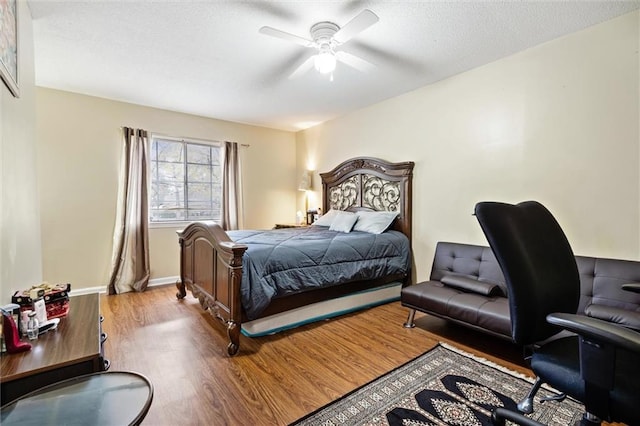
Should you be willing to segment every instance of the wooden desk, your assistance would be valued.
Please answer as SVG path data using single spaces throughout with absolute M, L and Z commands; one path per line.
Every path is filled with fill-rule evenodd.
M 102 345 L 107 336 L 102 333 L 99 300 L 99 293 L 70 297 L 68 316 L 61 319 L 57 329 L 41 335 L 34 341 L 30 341 L 33 347 L 30 351 L 14 354 L 2 354 L 0 368 L 1 405 L 32 391 L 53 383 L 81 375 L 103 371 L 108 368 L 108 363 L 103 354 Z

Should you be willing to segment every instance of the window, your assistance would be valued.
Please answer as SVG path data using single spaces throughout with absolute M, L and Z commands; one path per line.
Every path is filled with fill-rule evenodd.
M 151 190 L 149 200 L 149 219 L 151 223 L 203 220 L 214 220 L 219 222 L 221 218 L 221 148 L 219 143 L 152 136 L 151 142 L 150 157 Z

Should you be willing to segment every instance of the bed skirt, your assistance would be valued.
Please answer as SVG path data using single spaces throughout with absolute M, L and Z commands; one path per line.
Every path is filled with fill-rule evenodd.
M 249 337 L 258 337 L 273 334 L 306 324 L 323 320 L 348 313 L 399 300 L 402 287 L 402 282 L 393 282 L 381 287 L 347 295 L 339 298 L 323 301 L 251 321 L 242 323 L 241 330 L 242 334 Z

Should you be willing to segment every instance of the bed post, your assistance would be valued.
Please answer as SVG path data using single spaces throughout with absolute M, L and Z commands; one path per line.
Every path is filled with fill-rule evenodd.
M 227 334 L 230 341 L 227 347 L 227 351 L 230 356 L 234 355 L 239 351 L 242 311 L 240 293 L 242 274 L 242 259 L 243 255 L 246 250 L 246 245 L 241 247 L 232 249 L 232 255 L 229 260 L 229 279 L 231 291 L 230 295 L 229 312 L 230 319 L 227 322 Z
M 180 249 L 181 256 L 180 257 L 180 281 L 176 282 L 176 286 L 178 290 L 176 297 L 180 300 L 185 298 L 187 293 L 186 292 L 186 287 L 184 273 L 184 257 L 182 255 L 184 248 L 184 241 L 182 237 L 180 232 L 178 232 Z

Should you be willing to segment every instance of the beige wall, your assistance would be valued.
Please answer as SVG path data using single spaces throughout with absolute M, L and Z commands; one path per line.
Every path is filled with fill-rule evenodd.
M 547 206 L 557 216 L 577 254 L 636 259 L 640 256 L 639 95 L 639 13 L 636 12 L 539 46 L 454 77 L 369 107 L 297 134 L 299 170 L 309 161 L 316 163 L 319 171 L 326 171 L 345 159 L 356 156 L 374 156 L 393 161 L 414 160 L 413 245 L 417 276 L 420 281 L 429 277 L 435 243 L 440 240 L 487 244 L 472 212 L 476 202 L 483 200 L 514 202 L 536 198 Z
M 107 285 L 109 278 L 120 153 L 120 126 L 142 128 L 166 135 L 215 140 L 233 140 L 251 147 L 242 149 L 245 189 L 245 228 L 271 228 L 277 222 L 294 221 L 296 202 L 296 172 L 295 137 L 293 133 L 205 118 L 44 88 L 37 88 L 38 177 L 41 190 L 42 246 L 43 276 L 51 282 L 71 282 L 74 289 Z M 175 228 L 152 228 L 150 232 L 150 251 L 151 279 L 179 276 L 179 254 Z
M 304 197 L 295 190 L 302 168 L 315 169 L 314 186 L 319 189 L 318 171 L 326 171 L 349 157 L 364 155 L 395 161 L 416 161 L 414 190 L 414 251 L 418 280 L 428 277 L 435 242 L 445 240 L 485 244 L 485 240 L 471 212 L 476 201 L 490 199 L 514 202 L 535 198 L 546 204 L 557 216 L 578 254 L 638 259 L 640 250 L 639 48 L 640 14 L 636 12 L 364 109 L 297 134 L 198 117 L 42 88 L 36 89 L 37 123 L 37 175 L 32 174 L 33 161 L 33 97 L 23 97 L 19 107 L 4 89 L 0 113 L 2 117 L 2 293 L 7 294 L 5 283 L 25 283 L 40 279 L 71 282 L 74 288 L 105 286 L 108 279 L 119 157 L 119 127 L 127 125 L 170 135 L 234 141 L 252 145 L 245 152 L 246 228 L 267 228 L 278 222 L 293 222 Z M 151 257 L 152 279 L 178 275 L 178 252 L 174 228 L 151 230 Z M 42 223 L 42 261 L 40 265 L 39 215 Z M 22 69 L 33 82 L 33 63 Z M 317 207 L 319 195 L 316 191 L 309 207 Z M 23 140 L 18 149 L 7 141 Z M 39 207 L 33 200 L 40 186 Z M 13 126 L 16 115 L 23 123 Z
M 42 281 L 42 269 L 39 209 L 35 169 L 36 159 L 34 62 L 32 21 L 26 1 L 18 1 L 19 74 L 20 98 L 15 98 L 0 80 L 0 186 L 1 190 L 0 203 L 0 306 L 9 303 L 11 294 L 16 290 L 27 288 Z

